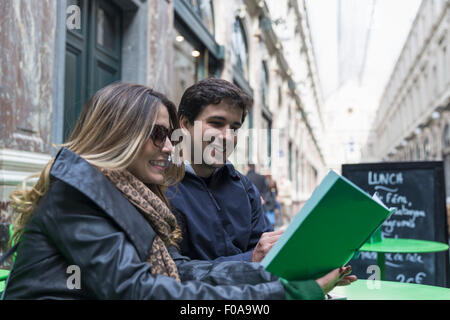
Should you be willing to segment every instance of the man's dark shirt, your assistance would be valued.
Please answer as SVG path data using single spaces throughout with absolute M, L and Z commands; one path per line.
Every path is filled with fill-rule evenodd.
M 259 192 L 253 184 L 247 180 L 245 184 L 241 179 L 246 179 L 246 177 L 238 173 L 232 164 L 227 164 L 215 171 L 211 177 L 205 179 L 197 176 L 191 167 L 187 165 L 185 177 L 177 186 L 169 188 L 166 194 L 183 232 L 183 240 L 181 244 L 181 252 L 192 259 L 226 261 L 236 260 L 251 261 L 252 252 L 263 233 L 273 231 L 273 228 L 263 212 Z

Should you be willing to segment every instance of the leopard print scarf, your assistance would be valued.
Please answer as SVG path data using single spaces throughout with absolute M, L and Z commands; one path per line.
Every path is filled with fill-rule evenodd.
M 152 244 L 149 257 L 147 261 L 150 265 L 152 275 L 160 274 L 171 277 L 180 282 L 178 271 L 175 263 L 168 252 L 167 247 L 175 244 L 174 235 L 180 232 L 174 215 L 163 201 L 142 182 L 133 175 L 127 169 L 122 171 L 99 168 L 103 175 L 107 177 L 122 193 L 132 204 L 140 209 L 139 210 L 150 224 L 157 234 Z

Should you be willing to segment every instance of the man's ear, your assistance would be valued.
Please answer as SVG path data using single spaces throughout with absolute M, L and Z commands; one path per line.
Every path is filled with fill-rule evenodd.
M 181 115 L 179 120 L 179 124 L 181 129 L 189 130 L 192 126 L 189 120 L 186 116 L 182 115 Z

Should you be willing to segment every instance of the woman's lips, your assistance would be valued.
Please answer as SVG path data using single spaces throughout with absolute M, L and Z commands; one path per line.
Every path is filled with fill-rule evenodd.
M 169 164 L 168 160 L 152 160 L 148 163 L 153 167 L 161 171 L 163 171 L 167 168 Z

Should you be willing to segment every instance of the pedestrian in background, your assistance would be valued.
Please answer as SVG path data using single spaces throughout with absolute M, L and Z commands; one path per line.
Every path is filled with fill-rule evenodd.
M 275 200 L 272 196 L 272 194 L 269 186 L 269 182 L 267 178 L 263 175 L 256 172 L 254 164 L 248 164 L 247 169 L 247 178 L 255 185 L 264 201 L 263 208 L 265 213 L 269 212 L 273 212 L 275 208 Z
M 273 226 L 275 228 L 279 223 L 279 221 L 281 217 L 281 205 L 279 201 L 278 200 L 278 191 L 276 181 L 275 181 L 270 173 L 264 175 L 268 182 L 270 198 L 273 204 L 266 212 L 266 215 Z
M 280 223 L 282 227 L 286 227 L 290 222 L 292 218 L 292 185 L 288 179 L 284 175 L 280 181 L 278 193 L 281 205 L 281 212 Z

